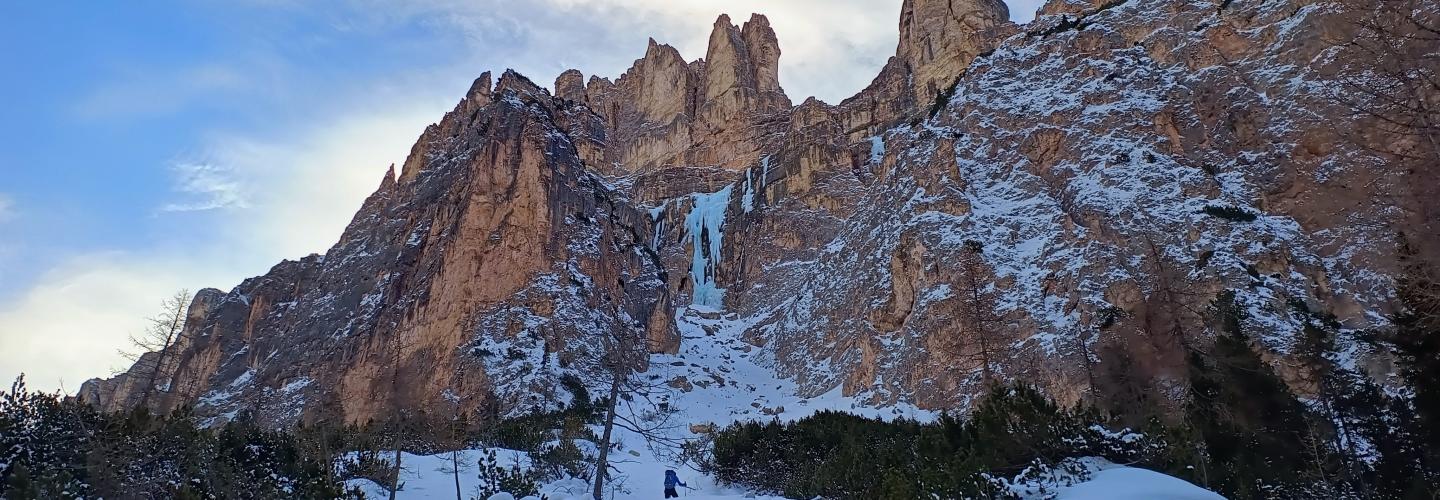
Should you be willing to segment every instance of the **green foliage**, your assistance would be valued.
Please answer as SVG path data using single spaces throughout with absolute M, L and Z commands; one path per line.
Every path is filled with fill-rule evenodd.
M 567 476 L 585 479 L 591 477 L 590 457 L 576 444 L 576 440 L 599 441 L 587 425 L 597 422 L 597 406 L 580 380 L 572 376 L 561 378 L 561 385 L 572 393 L 572 403 L 563 410 L 525 415 L 520 417 L 498 420 L 480 435 L 477 440 L 491 446 L 527 452 L 531 458 L 531 468 L 537 480 L 552 480 Z
M 936 99 L 932 105 L 928 116 L 932 118 L 934 117 L 947 106 L 957 90 L 961 79 L 958 76 L 948 87 L 937 92 Z
M 1394 446 L 1408 448 L 1404 453 L 1421 465 L 1414 476 L 1417 482 L 1433 484 L 1440 482 L 1440 385 L 1435 382 L 1440 379 L 1440 277 L 1440 266 L 1422 259 L 1407 243 L 1401 249 L 1402 272 L 1397 281 L 1396 295 L 1400 302 L 1401 310 L 1391 318 L 1393 328 L 1384 338 L 1398 362 L 1400 374 L 1414 395 L 1403 405 L 1397 403 L 1392 406 L 1399 422 L 1409 422 L 1400 418 L 1411 417 L 1415 425 L 1407 426 L 1408 442 L 1395 442 Z
M 1009 496 L 1014 481 L 1065 469 L 1075 457 L 1097 456 L 1154 469 L 1195 482 L 1231 498 L 1428 498 L 1435 480 L 1434 428 L 1426 421 L 1422 388 L 1413 398 L 1388 393 L 1366 376 L 1337 362 L 1336 341 L 1341 324 L 1335 317 L 1292 301 L 1291 311 L 1304 326 L 1287 363 L 1299 362 L 1318 385 L 1308 404 L 1301 402 L 1252 343 L 1253 322 L 1233 291 L 1224 291 L 1210 304 L 1207 317 L 1213 338 L 1185 341 L 1184 392 L 1180 408 L 1165 409 L 1165 395 L 1148 393 L 1124 347 L 1114 342 L 1101 345 L 1096 402 L 1116 412 L 1106 416 L 1090 410 L 1061 408 L 1029 387 L 1000 388 L 984 397 L 966 421 L 945 415 L 934 423 L 871 420 L 841 413 L 823 413 L 791 423 L 737 423 L 715 435 L 710 468 L 720 480 L 775 494 L 806 498 L 991 498 Z M 1412 385 L 1439 378 L 1426 364 L 1436 355 L 1434 316 L 1416 315 L 1396 322 L 1394 337 L 1411 336 L 1394 347 Z M 1411 300 L 1430 300 L 1437 288 L 1421 288 Z M 1111 432 L 1119 422 L 1142 432 L 1124 434 Z M 1434 311 L 1421 304 L 1407 311 Z
M 1105 330 L 1111 327 L 1120 319 L 1126 316 L 1126 312 L 1122 309 L 1115 306 L 1108 306 L 1101 309 L 1096 313 L 1099 320 L 1098 329 Z
M 997 388 L 984 398 L 968 421 L 945 415 L 932 424 L 901 419 L 889 422 L 834 412 L 825 412 L 791 423 L 736 423 L 718 433 L 714 439 L 713 468 L 719 480 L 796 498 L 918 498 L 938 495 L 943 498 L 1003 496 L 1001 485 L 991 477 L 1011 477 L 1034 465 L 1054 466 L 1074 457 L 1097 456 L 1131 462 L 1158 454 L 1162 444 L 1137 435 L 1112 432 L 1101 425 L 1101 417 L 1092 411 L 1060 409 L 1035 389 L 1023 386 Z
M 1062 16 L 1060 22 L 1050 28 L 1043 30 L 1031 31 L 1026 33 L 1026 38 L 1038 37 L 1043 38 L 1068 31 L 1078 31 L 1083 30 L 1093 23 L 1092 21 L 1087 21 L 1087 18 L 1094 15 L 1119 6 L 1125 3 L 1128 0 L 1111 0 L 1092 11 L 1083 13 L 1073 18 L 1068 15 Z
M 595 422 L 597 418 L 597 411 L 595 403 L 591 401 L 587 390 L 579 380 L 571 375 L 561 379 L 561 385 L 572 393 L 572 404 L 562 410 L 531 414 L 497 421 L 481 437 L 482 441 L 492 446 L 531 452 L 542 451 L 546 444 L 562 436 L 573 438 L 593 438 L 589 430 L 582 424 Z
M 201 429 L 185 408 L 165 416 L 156 416 L 143 409 L 126 413 L 105 414 L 70 398 L 27 391 L 21 378 L 0 399 L 0 483 L 0 497 L 13 499 L 30 498 L 148 497 L 157 498 L 339 498 L 347 493 L 326 471 L 331 457 L 306 454 L 289 434 L 262 429 L 247 419 L 239 419 L 217 430 Z
M 538 449 L 529 450 L 534 471 L 540 479 L 547 480 L 559 479 L 566 476 L 584 479 L 590 479 L 591 457 L 587 455 L 576 444 L 576 440 L 594 441 L 596 438 L 586 425 L 586 421 L 576 414 L 566 415 L 561 428 L 556 429 L 556 440 L 539 445 Z
M 1397 294 L 1404 308 L 1392 318 L 1394 331 L 1390 339 L 1401 366 L 1401 373 L 1415 392 L 1414 401 L 1418 417 L 1427 424 L 1426 445 L 1440 447 L 1440 389 L 1434 381 L 1440 380 L 1440 282 L 1435 279 L 1433 270 L 1410 267 L 1398 281 Z
M 1252 222 L 1257 219 L 1257 215 L 1243 208 L 1223 205 L 1207 205 L 1202 209 L 1202 213 L 1215 217 L 1236 222 Z
M 478 469 L 479 482 L 477 499 L 482 500 L 499 493 L 509 493 L 517 497 L 522 497 L 537 494 L 539 489 L 537 478 L 533 473 L 522 468 L 517 464 L 512 464 L 508 467 L 501 466 L 498 461 L 494 450 L 487 450 L 484 456 L 479 460 Z
M 1324 472 L 1329 452 L 1312 452 L 1324 438 L 1311 424 L 1311 415 L 1274 371 L 1251 346 L 1245 330 L 1247 315 L 1233 291 L 1228 290 L 1219 294 L 1210 307 L 1210 317 L 1216 336 L 1208 353 L 1187 345 L 1186 360 L 1190 389 L 1184 410 L 1184 421 L 1195 441 L 1203 467 L 1193 471 L 1172 471 L 1233 498 L 1266 498 L 1319 495 L 1330 490 Z
M 1036 37 L 1043 38 L 1068 31 L 1079 31 L 1084 29 L 1093 23 L 1086 21 L 1084 15 L 1073 18 L 1065 14 L 1059 23 L 1047 29 L 1038 31 L 1027 32 L 1027 38 Z

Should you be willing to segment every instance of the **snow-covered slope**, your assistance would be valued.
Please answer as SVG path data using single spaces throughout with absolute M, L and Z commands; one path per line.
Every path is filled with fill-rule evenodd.
M 1221 496 L 1180 479 L 1148 470 L 1111 464 L 1095 459 L 1093 473 L 1088 479 L 1072 483 L 1061 478 L 1044 486 L 1032 484 L 1032 491 L 1018 495 L 1024 500 L 1224 500 Z M 397 495 L 398 499 L 415 500 L 454 497 L 456 490 L 455 479 L 451 472 L 452 457 L 448 453 L 436 455 L 404 455 L 401 463 L 406 464 L 402 479 L 404 487 Z M 661 496 L 664 471 L 677 468 L 643 453 L 617 464 L 619 487 L 612 493 L 615 500 L 650 499 Z M 783 498 L 757 494 L 715 484 L 712 479 L 692 470 L 680 469 L 679 476 L 689 487 L 683 489 L 682 498 L 703 499 L 728 499 L 747 498 L 763 500 Z M 542 485 L 539 493 L 550 500 L 587 500 L 591 498 L 591 484 L 571 478 Z M 472 470 L 463 470 L 460 476 L 460 491 L 464 498 L 474 498 L 480 482 Z M 388 492 L 371 481 L 360 479 L 348 483 L 362 489 L 370 499 L 388 498 Z M 509 450 L 495 449 L 501 465 L 526 464 L 525 454 Z M 458 457 L 462 463 L 475 464 L 486 450 L 464 450 Z
M 938 415 L 904 404 L 879 409 L 835 391 L 813 398 L 797 398 L 794 382 L 773 376 L 762 351 L 742 341 L 740 335 L 750 324 L 724 317 L 704 307 L 679 311 L 679 322 L 686 347 L 676 354 L 653 357 L 651 371 L 683 388 L 669 399 L 677 425 L 666 431 L 671 437 L 684 439 L 697 437 L 687 423 L 712 423 L 722 426 L 737 421 L 774 418 L 789 422 L 823 410 L 839 410 L 872 417 L 930 420 Z M 1066 472 L 1014 484 L 1010 490 L 1022 499 L 1121 500 L 1214 500 L 1222 497 L 1184 481 L 1152 471 L 1116 465 L 1100 459 L 1082 459 L 1081 463 L 1090 476 L 1079 480 Z M 684 498 L 779 498 L 755 494 L 738 487 L 719 485 L 713 478 L 675 462 L 674 450 L 656 448 L 641 436 L 617 428 L 618 446 L 611 456 L 615 461 L 613 499 L 642 499 L 659 497 L 665 470 L 676 469 L 689 488 L 684 490 Z M 396 496 L 403 499 L 449 498 L 456 493 L 451 454 L 417 455 L 407 453 L 402 456 L 404 489 Z M 582 479 L 566 478 L 541 485 L 539 493 L 552 500 L 591 499 L 591 485 Z M 460 490 L 466 499 L 474 495 L 479 483 L 474 467 L 486 450 L 460 451 Z M 522 452 L 495 448 L 499 465 L 529 467 L 529 458 Z M 362 488 L 372 498 L 388 498 L 388 492 L 369 480 L 357 479 L 349 483 Z

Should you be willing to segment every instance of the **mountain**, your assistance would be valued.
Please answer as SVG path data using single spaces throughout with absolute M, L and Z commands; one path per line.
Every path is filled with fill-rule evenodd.
M 1318 390 L 1313 368 L 1294 359 L 1304 329 L 1320 320 L 1338 325 L 1340 362 L 1384 379 L 1391 360 L 1353 339 L 1395 313 L 1397 228 L 1425 230 L 1406 214 L 1420 213 L 1427 182 L 1384 168 L 1373 146 L 1396 139 L 1335 99 L 1354 57 L 1326 40 L 1351 28 L 1336 5 L 1317 1 L 1052 0 L 1029 25 L 1015 25 L 999 0 L 905 0 L 896 52 L 869 86 L 836 105 L 810 98 L 796 106 L 779 85 L 780 39 L 760 14 L 737 26 L 725 15 L 716 20 L 704 59 L 687 62 L 673 47 L 653 41 L 626 72 L 613 80 L 566 70 L 548 90 L 514 72 L 481 75 L 456 107 L 422 133 L 398 174 L 393 166 L 327 253 L 284 262 L 226 292 L 207 288 L 196 295 L 179 341 L 163 357 L 159 409 L 187 404 L 215 423 L 248 411 L 275 425 L 307 418 L 379 419 L 395 408 L 489 407 L 507 416 L 560 407 L 570 399 L 563 378 L 592 376 L 575 359 L 601 348 L 607 331 L 642 330 L 656 355 L 675 356 L 667 382 L 723 415 L 773 415 L 802 402 L 838 397 L 858 407 L 909 411 L 967 409 L 992 377 L 1033 383 L 1062 403 L 1125 390 L 1102 369 L 1125 361 L 1154 392 L 1172 398 L 1183 390 L 1186 346 L 1209 335 L 1205 309 L 1221 296 L 1241 310 L 1255 350 L 1302 396 Z M 79 397 L 111 410 L 135 406 L 145 390 L 144 362 L 124 375 L 85 382 Z

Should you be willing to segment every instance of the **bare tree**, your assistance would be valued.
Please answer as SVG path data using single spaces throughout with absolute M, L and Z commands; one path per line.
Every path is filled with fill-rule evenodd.
M 1073 350 L 1073 354 L 1081 357 L 1081 366 L 1086 377 L 1087 387 L 1086 395 L 1093 404 L 1099 399 L 1096 372 L 1096 365 L 1099 361 L 1099 357 L 1094 348 L 1099 333 L 1098 329 L 1092 329 L 1078 323 L 1072 328 L 1068 337 L 1072 342 L 1069 347 Z
M 1189 326 L 1200 323 L 1203 313 L 1194 304 L 1206 301 L 1198 296 L 1198 283 L 1186 266 L 1179 265 L 1176 260 L 1165 253 L 1152 234 L 1145 233 L 1142 240 L 1145 263 L 1144 275 L 1149 289 L 1146 298 L 1146 308 L 1142 318 L 1144 332 L 1162 353 L 1178 348 L 1182 351 L 1191 343 Z
M 173 347 L 182 340 L 187 312 L 191 299 L 190 291 L 182 289 L 162 301 L 162 312 L 148 319 L 149 323 L 144 331 L 129 337 L 130 349 L 119 351 L 122 355 L 134 362 L 130 373 L 144 380 L 140 394 L 139 407 L 150 408 L 151 398 L 156 393 L 168 393 L 172 386 L 168 381 L 161 386 L 162 377 L 167 377 L 172 369 L 167 363 L 173 363 Z
M 411 344 L 405 341 L 402 330 L 391 329 L 387 343 L 391 371 L 389 379 L 390 413 L 388 426 L 390 442 L 393 449 L 392 476 L 388 487 L 390 500 L 395 500 L 399 491 L 403 486 L 400 480 L 403 471 L 402 456 L 405 443 L 411 432 L 412 418 L 408 395 L 413 391 L 405 386 L 407 377 L 402 367 Z
M 451 389 L 447 388 L 442 392 L 442 397 L 450 403 L 450 413 L 448 421 L 448 436 L 449 444 L 452 448 L 446 472 L 452 474 L 457 500 L 463 500 L 463 495 L 460 478 L 460 474 L 468 469 L 465 463 L 461 459 L 461 452 L 469 443 L 469 433 L 471 428 L 470 417 L 465 408 L 463 399 Z M 463 378 L 463 369 L 458 372 L 457 378 Z
M 589 361 L 609 384 L 606 398 L 601 409 L 604 416 L 602 435 L 598 444 L 598 451 L 592 495 L 597 500 L 603 499 L 608 474 L 611 467 L 610 451 L 614 447 L 615 429 L 619 428 L 639 436 L 653 449 L 657 444 L 677 449 L 683 442 L 671 436 L 671 431 L 676 428 L 671 419 L 675 412 L 668 402 L 669 389 L 655 376 L 645 376 L 650 366 L 651 345 L 640 325 L 621 324 L 599 335 L 600 349 Z M 616 314 L 623 318 L 629 315 Z
M 1440 174 L 1440 49 L 1440 7 L 1435 0 L 1341 0 L 1342 16 L 1350 25 L 1346 35 L 1332 41 L 1346 56 L 1349 63 L 1339 77 L 1336 100 L 1352 111 L 1360 126 L 1351 128 L 1346 137 L 1353 144 L 1377 154 L 1384 162 L 1385 173 L 1399 178 L 1396 185 L 1408 191 L 1407 217 L 1397 220 L 1408 241 L 1430 262 L 1440 259 L 1440 184 L 1434 181 Z
M 994 286 L 994 279 L 983 258 L 982 247 L 978 242 L 968 241 L 956 263 L 958 275 L 955 281 L 959 324 L 959 328 L 947 345 L 950 355 L 978 364 L 981 371 L 983 383 L 988 389 L 998 382 L 999 364 L 1007 358 L 1011 348 L 1011 339 L 1003 324 L 1003 318 L 997 313 L 998 293 Z
M 402 460 L 403 438 L 406 415 L 406 407 L 401 403 L 402 386 L 401 381 L 402 375 L 401 364 L 405 347 L 400 331 L 392 331 L 390 340 L 391 362 L 392 368 L 390 380 L 391 384 L 392 428 L 392 445 L 394 449 L 393 462 L 393 476 L 389 491 L 389 500 L 395 500 L 400 488 L 400 480 L 402 469 Z

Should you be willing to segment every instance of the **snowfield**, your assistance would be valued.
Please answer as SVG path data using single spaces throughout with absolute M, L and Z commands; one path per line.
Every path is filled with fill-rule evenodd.
M 1143 499 L 1172 500 L 1223 500 L 1224 497 L 1177 478 L 1144 469 L 1120 466 L 1113 466 L 1096 472 L 1090 480 L 1062 489 L 1056 498 L 1067 500 L 1139 500 Z
M 396 498 L 410 499 L 455 498 L 454 476 L 450 472 L 450 453 L 426 456 L 405 454 L 402 460 L 405 470 L 402 476 L 403 488 Z M 662 482 L 664 470 L 675 467 L 660 462 L 642 448 L 640 458 L 623 451 L 616 457 L 620 462 L 615 464 L 619 471 L 615 490 L 607 494 L 607 498 L 623 499 L 660 498 L 663 492 Z M 727 488 L 715 484 L 711 479 L 692 470 L 676 469 L 681 478 L 692 489 L 680 488 L 684 498 L 781 498 L 754 495 L 739 489 Z M 550 500 L 591 499 L 592 484 L 572 477 L 542 485 L 540 493 Z M 483 454 L 484 450 L 467 450 L 461 453 L 461 462 L 471 464 L 471 470 L 463 471 L 460 476 L 462 497 L 467 500 L 474 497 L 479 485 L 473 467 Z M 388 492 L 370 480 L 350 480 L 350 485 L 360 486 L 369 498 L 382 499 L 388 498 Z M 527 461 L 523 453 L 511 450 L 496 450 L 501 465 L 506 466 L 518 460 L 523 464 Z
M 1016 491 L 1024 500 L 1225 500 L 1221 496 L 1180 479 L 1149 470 L 1111 464 L 1100 459 L 1092 459 L 1094 474 L 1089 480 L 1069 486 L 1049 485 L 1041 491 Z M 402 460 L 405 470 L 402 476 L 403 488 L 396 496 L 400 499 L 420 499 L 453 498 L 456 492 L 454 478 L 450 472 L 450 453 L 429 456 L 405 454 Z M 622 452 L 623 460 L 616 465 L 619 470 L 619 487 L 606 496 L 615 499 L 649 499 L 662 497 L 663 470 L 673 468 L 641 450 L 639 458 Z M 691 489 L 680 488 L 682 498 L 705 499 L 778 499 L 783 497 L 756 494 L 715 484 L 711 478 L 689 469 L 676 469 Z M 539 492 L 550 500 L 581 500 L 591 498 L 591 484 L 572 478 L 544 484 Z M 482 450 L 461 451 L 460 462 L 472 464 L 471 470 L 462 470 L 460 479 L 462 499 L 474 498 L 479 484 L 472 467 L 483 454 Z M 369 480 L 351 480 L 348 485 L 360 487 L 370 499 L 387 499 L 388 492 Z M 523 453 L 510 450 L 495 450 L 502 465 L 527 461 Z M 516 498 L 506 493 L 483 500 L 507 500 Z M 520 500 L 539 499 L 531 495 Z

